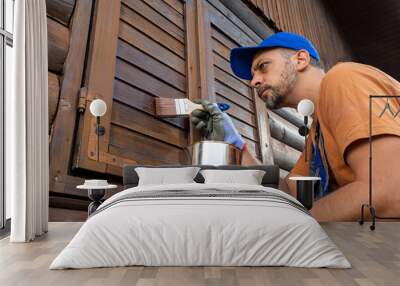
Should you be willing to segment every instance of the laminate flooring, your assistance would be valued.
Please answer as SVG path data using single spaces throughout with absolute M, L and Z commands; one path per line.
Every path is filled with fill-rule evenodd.
M 353 269 L 316 269 L 280 267 L 128 267 L 75 270 L 48 270 L 49 265 L 58 253 L 63 249 L 83 223 L 77 222 L 50 222 L 47 234 L 30 243 L 9 243 L 9 238 L 0 239 L 0 286 L 35 285 L 69 286 L 82 285 L 125 285 L 148 286 L 210 285 L 245 286 L 280 285 L 382 285 L 386 286 L 395 285 L 400 285 L 400 222 L 378 222 L 375 231 L 369 231 L 369 222 L 362 226 L 356 222 L 322 223 L 323 228 L 342 251 L 352 264 Z

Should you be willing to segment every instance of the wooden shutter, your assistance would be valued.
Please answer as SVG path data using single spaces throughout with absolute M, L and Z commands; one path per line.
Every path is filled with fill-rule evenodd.
M 187 149 L 190 139 L 188 119 L 159 119 L 154 116 L 154 96 L 177 98 L 188 97 L 188 89 L 193 89 L 194 80 L 188 85 L 188 78 L 194 74 L 190 67 L 192 52 L 187 50 L 193 43 L 187 41 L 187 30 L 193 28 L 185 20 L 185 13 L 192 8 L 180 0 L 125 0 L 119 1 L 99 0 L 96 5 L 86 76 L 81 98 L 82 113 L 80 119 L 75 151 L 74 167 L 121 176 L 121 167 L 125 164 L 190 164 L 190 155 Z M 99 162 L 97 161 L 95 125 L 95 118 L 89 113 L 89 106 L 94 98 L 102 98 L 107 104 L 108 110 L 105 116 L 101 118 L 101 124 L 105 129 L 105 134 L 100 137 Z M 189 97 L 197 95 L 195 89 Z
M 262 101 L 256 96 L 254 91 L 251 87 L 249 81 L 243 80 L 234 75 L 230 67 L 229 57 L 231 48 L 254 45 L 263 40 L 254 32 L 240 19 L 236 16 L 218 0 L 208 0 L 206 1 L 198 1 L 199 25 L 200 61 L 203 66 L 200 66 L 200 73 L 202 81 L 202 97 L 219 102 L 225 102 L 231 105 L 231 109 L 227 111 L 231 117 L 233 122 L 247 143 L 250 150 L 261 160 L 265 163 L 273 163 L 272 150 L 269 143 L 270 135 L 267 110 Z

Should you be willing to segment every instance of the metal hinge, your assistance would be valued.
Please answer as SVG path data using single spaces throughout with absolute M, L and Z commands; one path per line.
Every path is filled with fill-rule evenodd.
M 78 112 L 82 113 L 84 112 L 86 108 L 87 94 L 87 89 L 86 87 L 82 87 L 80 90 L 78 106 L 78 108 L 77 106 Z
M 79 92 L 79 98 L 78 107 L 77 105 L 78 112 L 83 113 L 85 110 L 87 105 L 91 103 L 91 101 L 92 101 L 97 98 L 101 98 L 101 95 L 97 93 L 91 92 L 88 91 L 87 87 L 82 87 Z

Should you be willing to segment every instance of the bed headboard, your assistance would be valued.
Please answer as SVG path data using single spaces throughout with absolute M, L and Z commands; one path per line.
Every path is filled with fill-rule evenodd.
M 229 165 L 218 166 L 204 165 L 191 165 L 199 167 L 203 170 L 206 169 L 234 170 L 247 170 L 251 169 L 264 170 L 266 173 L 262 180 L 262 185 L 268 187 L 278 188 L 279 184 L 279 166 L 275 165 L 257 165 L 251 166 Z M 125 165 L 123 168 L 123 181 L 124 189 L 134 187 L 138 185 L 139 178 L 135 170 L 136 167 L 149 167 L 158 168 L 185 167 L 189 167 L 184 165 L 162 165 L 158 166 L 140 165 Z M 204 183 L 204 178 L 199 172 L 194 180 L 199 183 Z

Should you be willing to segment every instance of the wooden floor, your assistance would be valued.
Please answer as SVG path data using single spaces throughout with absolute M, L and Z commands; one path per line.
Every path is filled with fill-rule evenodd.
M 0 241 L 0 286 L 35 285 L 69 286 L 82 285 L 138 285 L 142 286 L 163 285 L 171 286 L 186 285 L 247 285 L 251 286 L 272 285 L 382 285 L 400 285 L 400 222 L 379 222 L 374 232 L 369 230 L 368 225 L 360 226 L 357 222 L 347 223 L 327 223 L 322 225 L 332 239 L 344 253 L 352 264 L 353 268 L 348 270 L 334 269 L 312 269 L 281 267 L 131 267 L 76 270 L 48 270 L 49 264 L 79 229 L 82 223 L 52 222 L 49 227 L 49 233 L 31 243 L 25 244 L 10 244 L 8 237 Z

